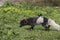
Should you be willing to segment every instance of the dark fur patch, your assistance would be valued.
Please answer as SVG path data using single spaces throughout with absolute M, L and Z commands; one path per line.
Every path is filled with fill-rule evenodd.
M 48 18 L 44 17 L 43 16 L 44 20 L 43 18 L 44 22 L 41 24 L 44 25 L 48 24 Z
M 20 24 L 21 26 L 28 25 L 32 25 L 30 26 L 35 25 L 36 25 L 36 23 L 37 17 L 33 18 L 30 18 L 21 20 Z

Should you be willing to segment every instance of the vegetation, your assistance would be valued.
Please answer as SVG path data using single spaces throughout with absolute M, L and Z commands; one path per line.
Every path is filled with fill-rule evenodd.
M 13 5 L 9 3 L 7 3 L 7 4 L 1 7 L 0 8 L 0 40 L 60 40 L 60 31 L 57 31 L 54 29 L 52 27 L 50 31 L 46 31 L 42 29 L 44 28 L 40 25 L 35 25 L 37 26 L 33 29 L 35 30 L 29 30 L 25 29 L 30 27 L 29 26 L 25 26 L 21 28 L 19 27 L 20 23 L 19 25 L 20 20 L 24 19 L 25 18 L 34 17 L 38 15 L 39 14 L 43 14 L 45 17 L 50 18 L 56 21 L 56 23 L 60 24 L 60 8 L 50 7 L 41 7 L 35 6 L 28 4 L 20 4 L 19 6 Z

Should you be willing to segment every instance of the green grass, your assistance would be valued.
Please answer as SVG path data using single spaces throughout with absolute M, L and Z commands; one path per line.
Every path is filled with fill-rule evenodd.
M 45 17 L 53 19 L 55 22 L 56 20 L 56 23 L 60 24 L 60 8 L 50 7 L 43 7 L 33 6 L 29 4 L 29 5 L 24 4 L 17 6 L 10 4 L 6 5 L 8 4 L 4 5 L 3 7 L 0 7 L 0 40 L 60 40 L 60 31 L 56 31 L 55 29 L 51 28 L 50 29 L 52 30 L 48 31 L 43 30 L 44 28 L 40 25 L 36 25 L 34 28 L 34 30 L 28 30 L 26 29 L 31 27 L 29 26 L 25 26 L 21 28 L 19 27 L 20 23 L 19 25 L 20 21 L 21 20 L 25 18 L 34 17 L 38 15 L 39 14 L 43 14 Z
M 49 31 L 42 30 L 43 28 L 41 30 L 41 25 L 40 27 L 38 26 L 35 27 L 34 30 L 29 30 L 25 29 L 29 27 L 25 27 L 27 26 L 21 28 L 15 25 L 11 27 L 14 27 L 10 29 L 10 30 L 6 28 L 4 29 L 2 35 L 1 36 L 1 40 L 60 40 L 60 32 L 52 29 Z

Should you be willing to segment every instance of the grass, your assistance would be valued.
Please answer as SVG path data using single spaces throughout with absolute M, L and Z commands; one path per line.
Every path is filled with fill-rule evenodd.
M 41 29 L 41 25 L 40 27 L 38 26 L 35 27 L 34 30 L 29 30 L 25 29 L 29 27 L 27 26 L 26 28 L 26 26 L 21 28 L 16 26 L 12 26 L 14 27 L 10 29 L 11 30 L 6 29 L 3 31 L 3 35 L 1 37 L 2 39 L 0 40 L 60 40 L 60 31 L 58 31 L 51 29 L 50 31 L 46 31 Z
M 41 7 L 29 5 L 13 6 L 14 5 L 6 5 L 2 7 L 0 7 L 0 40 L 60 40 L 60 31 L 57 31 L 54 29 L 52 27 L 50 31 L 46 31 L 42 29 L 45 29 L 40 25 L 36 25 L 34 29 L 35 30 L 28 30 L 26 29 L 30 27 L 29 26 L 25 26 L 21 28 L 19 27 L 20 23 L 19 25 L 20 21 L 21 20 L 25 18 L 34 17 L 41 13 L 42 14 L 46 17 L 49 18 L 54 19 L 52 20 L 56 21 L 56 23 L 60 24 L 60 13 L 59 15 L 60 11 L 60 8 L 50 7 Z

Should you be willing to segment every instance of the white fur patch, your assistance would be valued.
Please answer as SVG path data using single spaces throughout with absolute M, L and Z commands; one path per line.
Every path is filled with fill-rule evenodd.
M 36 23 L 39 24 L 43 23 L 43 16 L 41 16 L 37 19 Z
M 50 19 L 48 21 L 48 25 L 50 25 L 50 26 L 55 28 L 56 30 L 60 30 L 60 25 L 56 24 L 54 20 Z

